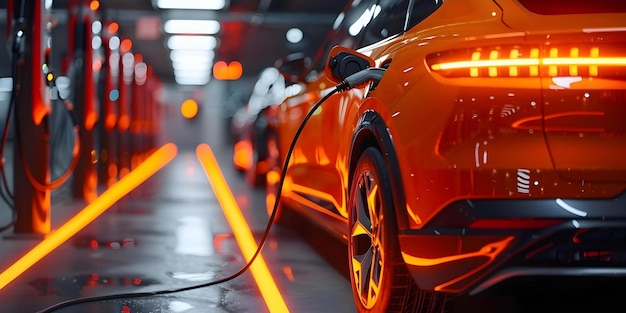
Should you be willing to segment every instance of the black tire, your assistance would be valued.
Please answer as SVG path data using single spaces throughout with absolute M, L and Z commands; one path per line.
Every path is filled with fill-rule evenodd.
M 369 147 L 361 154 L 354 172 L 350 190 L 348 208 L 348 257 L 352 289 L 357 309 L 360 313 L 387 312 L 418 312 L 439 313 L 445 311 L 445 295 L 421 290 L 415 284 L 408 272 L 400 253 L 397 226 L 389 174 L 382 154 L 375 148 Z

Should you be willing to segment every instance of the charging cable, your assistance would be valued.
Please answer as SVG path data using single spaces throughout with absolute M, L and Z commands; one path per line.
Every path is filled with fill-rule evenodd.
M 16 96 L 20 90 L 19 81 L 19 76 L 22 70 L 19 66 L 23 63 L 26 47 L 26 42 L 24 29 L 28 28 L 26 17 L 25 19 L 26 1 L 22 1 L 19 13 L 20 17 L 16 20 L 15 31 L 13 35 L 11 70 L 12 85 L 9 102 L 9 106 L 7 114 L 0 144 L 0 177 L 1 181 L 0 196 L 7 205 L 11 211 L 11 221 L 4 225 L 0 226 L 0 233 L 8 229 L 14 225 L 17 219 L 17 211 L 13 202 L 14 196 L 9 187 L 5 167 L 5 150 L 9 135 L 12 116 L 16 114 L 15 106 Z M 52 190 L 58 188 L 68 180 L 78 163 L 80 147 L 79 132 L 79 125 L 73 109 L 73 105 L 69 100 L 62 98 L 54 80 L 49 81 L 49 87 L 57 92 L 56 98 L 63 103 L 70 116 L 73 124 L 74 142 L 74 146 L 72 152 L 72 161 L 61 175 L 50 182 L 39 182 L 33 175 L 24 155 L 21 134 L 19 124 L 19 118 L 15 117 L 15 145 L 14 149 L 19 149 L 20 161 L 23 165 L 24 171 L 29 181 L 33 187 L 40 191 Z
M 3 200 L 8 206 L 11 211 L 12 218 L 10 222 L 0 227 L 0 233 L 13 226 L 17 220 L 17 211 L 12 201 L 14 197 L 9 188 L 4 167 L 5 163 L 4 152 L 8 139 L 11 119 L 14 108 L 14 103 L 17 91 L 17 81 L 18 65 L 23 58 L 25 49 L 24 30 L 26 26 L 25 11 L 25 0 L 20 5 L 20 14 L 14 27 L 16 30 L 13 36 L 11 69 L 12 85 L 9 102 L 9 106 L 5 122 L 2 139 L 0 146 L 0 176 L 2 180 L 2 187 L 0 190 L 0 195 Z
M 161 290 L 149 292 L 131 293 L 124 293 L 100 296 L 88 297 L 73 299 L 55 304 L 37 312 L 38 313 L 48 313 L 74 305 L 100 301 L 157 296 L 203 288 L 220 284 L 235 279 L 247 271 L 262 250 L 267 240 L 276 216 L 282 190 L 289 162 L 298 139 L 306 124 L 317 109 L 329 98 L 336 93 L 345 91 L 364 84 L 370 81 L 378 82 L 384 75 L 386 69 L 378 68 L 367 68 L 347 77 L 327 94 L 318 101 L 315 105 L 311 107 L 296 131 L 286 154 L 285 162 L 283 164 L 275 202 L 265 230 L 257 249 L 248 262 L 237 272 L 221 279 L 216 280 L 201 284 L 181 288 Z
M 9 198 L 13 198 L 13 194 L 9 191 L 4 168 L 4 151 L 8 137 L 10 121 L 12 114 L 17 114 L 15 110 L 15 99 L 20 87 L 18 84 L 20 71 L 18 67 L 24 57 L 26 46 L 23 29 L 27 28 L 27 20 L 24 18 L 25 14 L 25 1 L 23 1 L 20 10 L 20 16 L 17 20 L 16 32 L 13 36 L 14 40 L 12 50 L 12 80 L 13 82 L 9 104 L 9 108 L 5 124 L 2 141 L 0 145 L 0 157 L 3 161 L 0 165 L 0 173 L 4 187 L 3 191 L 7 193 Z M 66 182 L 77 165 L 79 156 L 80 145 L 79 134 L 79 125 L 71 102 L 61 96 L 54 80 L 48 82 L 52 90 L 56 90 L 58 94 L 56 96 L 64 105 L 71 117 L 73 124 L 73 129 L 75 141 L 72 153 L 72 161 L 65 171 L 57 178 L 50 182 L 39 182 L 32 173 L 23 152 L 22 140 L 19 123 L 19 118 L 15 117 L 16 147 L 20 152 L 20 160 L 23 166 L 25 173 L 31 184 L 40 191 L 52 190 L 58 188 Z M 8 203 L 7 197 L 2 193 L 2 198 Z M 8 205 L 15 211 L 12 204 Z M 0 230 L 5 230 L 3 226 Z
M 79 131 L 79 125 L 73 109 L 73 104 L 68 100 L 62 98 L 57 87 L 53 80 L 50 87 L 57 92 L 56 98 L 61 101 L 69 114 L 71 119 L 74 136 L 74 146 L 72 150 L 72 160 L 62 174 L 49 183 L 44 183 L 37 181 L 30 170 L 24 155 L 21 140 L 21 135 L 18 118 L 15 118 L 16 131 L 15 138 L 16 149 L 20 149 L 20 158 L 26 175 L 33 186 L 40 191 L 52 190 L 57 188 L 66 182 L 77 165 L 78 161 L 80 148 Z M 15 207 L 11 200 L 15 198 L 9 187 L 6 172 L 4 167 L 5 163 L 5 151 L 9 135 L 11 122 L 11 118 L 15 113 L 15 100 L 19 87 L 17 81 L 18 81 L 17 60 L 13 61 L 12 79 L 13 83 L 9 101 L 9 106 L 0 144 L 0 176 L 2 187 L 0 190 L 0 197 L 9 207 L 12 212 L 12 220 L 7 224 L 0 227 L 1 232 L 11 227 L 15 222 L 17 218 L 17 212 Z

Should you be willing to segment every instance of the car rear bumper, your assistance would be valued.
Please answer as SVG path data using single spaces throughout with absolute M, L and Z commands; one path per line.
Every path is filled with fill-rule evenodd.
M 478 294 L 514 278 L 537 277 L 591 277 L 626 278 L 626 197 L 622 196 L 614 199 L 582 200 L 562 200 L 557 203 L 556 199 L 534 200 L 485 200 L 466 202 L 472 209 L 464 212 L 460 203 L 452 204 L 454 212 L 461 212 L 470 221 L 462 227 L 450 227 L 444 223 L 429 225 L 419 230 L 404 230 L 399 236 L 402 255 L 409 270 L 420 288 L 458 294 Z

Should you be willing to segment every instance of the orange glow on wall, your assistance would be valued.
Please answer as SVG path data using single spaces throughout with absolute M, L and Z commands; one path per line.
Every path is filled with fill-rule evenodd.
M 112 131 L 115 127 L 117 120 L 117 118 L 114 113 L 108 113 L 106 116 L 104 126 L 105 124 L 105 129 L 108 131 Z
M 95 172 L 88 172 L 87 175 L 85 182 L 82 189 L 83 189 L 84 200 L 88 203 L 90 203 L 94 201 L 97 197 L 97 173 Z
M 188 119 L 192 119 L 192 118 L 196 117 L 197 113 L 198 113 L 199 109 L 198 105 L 196 101 L 192 99 L 187 99 L 182 102 L 180 110 L 182 115 L 182 116 Z
M 102 194 L 77 214 L 56 230 L 52 232 L 43 240 L 0 274 L 0 290 L 39 261 L 49 253 L 61 245 L 108 209 L 112 205 L 142 183 L 149 178 L 173 159 L 177 153 L 177 149 L 174 144 L 170 143 L 164 145 L 133 171 L 129 173 L 121 180 L 102 193 Z
M 108 167 L 108 174 L 110 179 L 107 182 L 107 187 L 109 187 L 113 185 L 116 181 L 116 178 L 118 174 L 118 168 L 116 164 L 111 163 Z
M 98 10 L 100 6 L 100 2 L 97 0 L 92 0 L 89 5 L 89 6 L 92 11 L 96 11 Z
M 294 280 L 295 282 L 295 277 L 294 277 L 292 268 L 289 266 L 284 266 L 283 269 L 283 271 L 288 280 L 293 282 Z
M 119 175 L 121 179 L 122 178 L 129 174 L 130 170 L 128 167 L 122 166 L 119 171 Z
M 120 45 L 120 50 L 123 52 L 127 52 L 131 50 L 132 46 L 132 42 L 130 39 L 126 38 L 127 39 L 123 39 Z
M 219 61 L 214 64 L 213 69 L 213 74 L 216 79 L 221 80 L 235 80 L 239 79 L 242 75 L 243 68 L 241 63 L 237 61 L 233 61 L 227 64 L 225 61 Z
M 103 65 L 102 60 L 98 59 L 96 60 L 94 60 L 92 64 L 92 68 L 93 72 L 98 72 L 102 69 Z
M 119 24 L 117 22 L 113 22 L 109 24 L 107 28 L 109 33 L 112 34 L 114 34 L 118 32 L 119 28 Z
M 258 247 L 250 229 L 222 173 L 210 147 L 206 144 L 202 144 L 197 147 L 196 152 L 198 158 L 210 182 L 216 196 L 221 206 L 227 220 L 231 227 L 244 256 L 247 262 L 251 259 Z M 270 312 L 289 312 L 289 311 L 261 254 L 260 253 L 251 265 L 250 269 Z
M 122 114 L 119 119 L 118 124 L 118 130 L 122 132 L 124 132 L 128 130 L 130 126 L 130 117 L 126 114 Z
M 234 144 L 233 162 L 237 168 L 244 169 L 242 170 L 247 170 L 251 168 L 252 162 L 251 156 L 253 152 L 251 144 L 247 141 L 239 141 Z
M 95 126 L 98 121 L 99 117 L 97 112 L 93 110 L 89 111 L 91 112 L 86 113 L 84 124 L 85 129 L 86 129 L 89 131 L 91 131 Z

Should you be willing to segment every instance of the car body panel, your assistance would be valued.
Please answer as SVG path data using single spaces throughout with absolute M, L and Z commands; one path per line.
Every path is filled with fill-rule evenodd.
M 287 173 L 283 199 L 306 214 L 315 211 L 316 221 L 346 239 L 340 224 L 347 223 L 347 200 L 353 169 L 360 154 L 366 147 L 375 146 L 381 151 L 391 174 L 402 255 L 419 288 L 459 294 L 482 290 L 509 277 L 541 272 L 539 268 L 510 271 L 506 270 L 532 259 L 531 255 L 555 257 L 564 251 L 586 256 L 596 243 L 569 245 L 583 229 L 605 235 L 621 232 L 624 226 L 622 213 L 626 188 L 626 83 L 626 13 L 547 15 L 534 14 L 515 1 L 496 0 L 460 1 L 448 0 L 414 27 L 364 47 L 350 47 L 374 60 L 377 67 L 385 68 L 386 72 L 380 81 L 331 96 L 311 117 L 298 139 Z M 276 110 L 282 158 L 308 110 L 335 86 L 321 72 L 309 80 L 303 93 L 285 100 Z M 592 275 L 595 263 L 576 264 L 578 270 L 562 270 L 561 275 Z M 626 261 L 615 256 L 611 265 L 622 268 Z M 597 59 L 611 57 L 609 65 L 595 64 Z M 554 261 L 560 266 L 571 259 Z M 323 216 L 333 221 L 324 225 Z
M 618 117 L 626 117 L 624 91 L 626 87 L 626 79 L 622 68 L 618 75 L 610 75 L 607 70 L 618 72 L 618 68 L 599 69 L 606 74 L 590 74 L 590 66 L 577 66 L 569 71 L 560 70 L 559 77 L 545 78 L 542 83 L 545 108 L 544 120 L 546 135 L 556 169 L 567 180 L 583 184 L 583 180 L 604 183 L 626 182 L 626 165 L 622 161 L 626 156 L 624 133 L 626 129 Z M 505 15 L 503 21 L 513 29 L 525 31 L 528 40 L 550 46 L 560 51 L 559 56 L 575 53 L 581 56 L 589 56 L 595 48 L 599 56 L 623 55 L 626 51 L 626 30 L 620 24 L 624 17 L 623 13 L 606 13 L 589 14 L 545 15 L 531 13 Z M 525 10 L 518 2 L 498 1 L 505 10 Z

